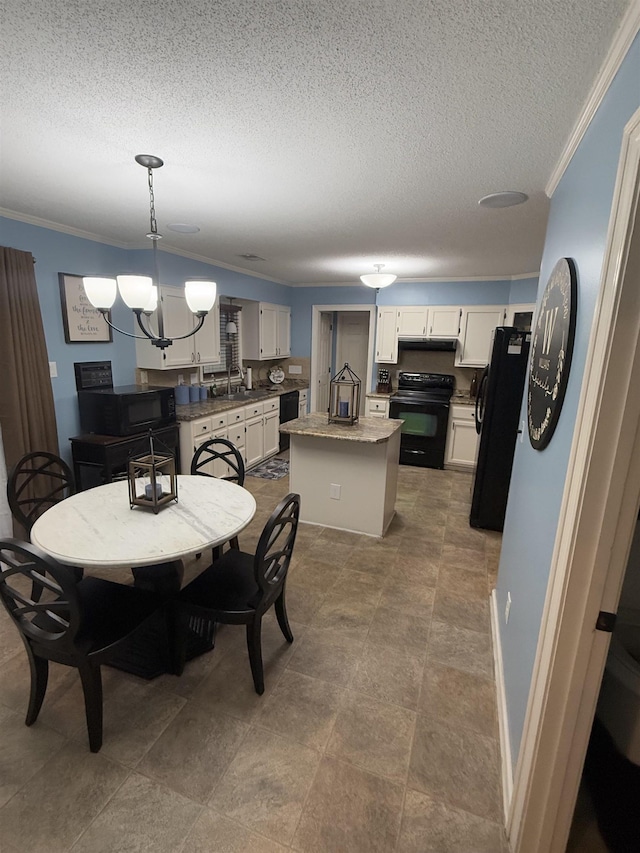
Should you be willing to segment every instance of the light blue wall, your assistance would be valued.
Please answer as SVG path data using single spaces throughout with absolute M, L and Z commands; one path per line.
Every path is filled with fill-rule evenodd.
M 77 361 L 111 360 L 115 385 L 133 384 L 135 377 L 135 345 L 133 340 L 115 332 L 113 343 L 95 344 L 67 344 L 64 339 L 58 273 L 115 275 L 124 272 L 148 272 L 151 268 L 150 250 L 128 251 L 0 216 L 0 245 L 31 252 L 36 260 L 35 272 L 49 360 L 56 363 L 58 376 L 52 380 L 58 430 L 60 453 L 68 459 L 70 455 L 68 438 L 80 433 L 73 364 Z M 292 288 L 168 253 L 159 252 L 159 273 L 162 284 L 179 286 L 190 276 L 198 277 L 209 276 L 217 281 L 219 294 L 289 305 Z M 112 312 L 113 322 L 126 331 L 134 332 L 133 314 L 118 301 Z
M 640 39 L 638 35 L 552 198 L 540 277 L 540 296 L 557 259 L 571 256 L 576 262 L 578 277 L 577 326 L 572 365 L 563 409 L 554 436 L 545 450 L 538 452 L 532 449 L 526 437 L 517 445 L 506 517 L 497 588 L 498 610 L 512 752 L 514 763 L 518 755 L 559 514 L 598 289 L 624 125 L 640 105 Z M 508 591 L 512 598 L 509 623 L 504 625 L 504 610 Z
M 291 351 L 293 356 L 302 357 L 311 357 L 312 309 L 313 305 L 375 305 L 375 290 L 362 286 L 342 287 L 298 287 L 292 289 L 291 303 L 292 309 L 291 334 Z
M 537 294 L 538 284 L 538 277 L 524 279 L 520 279 L 510 283 L 508 304 L 531 303 L 535 303 Z
M 381 306 L 390 305 L 452 305 L 507 304 L 512 283 L 509 279 L 493 281 L 423 282 L 398 282 L 380 291 L 378 295 L 377 304 Z

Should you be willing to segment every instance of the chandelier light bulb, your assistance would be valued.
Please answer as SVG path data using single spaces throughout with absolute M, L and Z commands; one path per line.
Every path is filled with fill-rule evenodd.
M 83 284 L 87 298 L 93 307 L 100 310 L 110 310 L 115 301 L 117 292 L 117 286 L 115 278 L 95 277 L 83 277 Z
M 199 281 L 185 281 L 185 297 L 190 310 L 195 314 L 207 313 L 213 308 L 216 298 L 217 287 L 216 282 L 208 281 Z

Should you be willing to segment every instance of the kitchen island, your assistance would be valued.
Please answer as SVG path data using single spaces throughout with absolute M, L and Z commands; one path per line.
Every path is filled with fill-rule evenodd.
M 290 435 L 290 490 L 301 495 L 301 520 L 308 523 L 380 537 L 384 535 L 394 515 L 399 462 L 400 436 L 402 421 L 385 418 L 361 418 L 352 426 L 341 424 L 329 424 L 326 414 L 314 413 L 283 424 L 279 430 Z

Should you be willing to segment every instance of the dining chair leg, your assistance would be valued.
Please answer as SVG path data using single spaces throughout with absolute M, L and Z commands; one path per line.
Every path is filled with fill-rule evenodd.
M 292 643 L 294 639 L 288 620 L 285 602 L 285 590 L 284 585 L 281 592 L 275 603 L 275 610 L 278 623 L 285 638 L 290 643 Z
M 103 698 L 101 672 L 100 666 L 84 663 L 78 667 L 82 683 L 84 696 L 87 727 L 91 752 L 98 752 L 102 746 L 103 730 Z
M 42 706 L 48 683 L 48 660 L 42 658 L 35 655 L 30 647 L 27 644 L 27 651 L 29 660 L 31 675 L 30 698 L 25 723 L 27 726 L 31 726 L 36 721 Z
M 264 679 L 261 646 L 261 617 L 256 617 L 246 626 L 247 642 L 248 652 L 254 684 L 256 692 L 261 696 L 264 692 Z

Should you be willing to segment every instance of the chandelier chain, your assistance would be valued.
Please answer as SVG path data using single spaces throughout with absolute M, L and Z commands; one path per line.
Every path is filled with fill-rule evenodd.
M 148 236 L 155 241 L 162 236 L 158 234 L 155 207 L 155 203 L 153 181 L 153 172 L 151 168 L 148 168 L 148 182 L 150 202 L 150 233 Z

